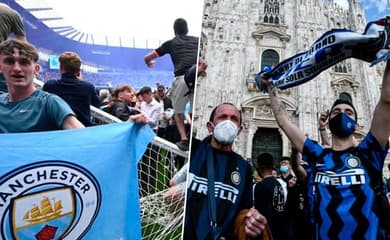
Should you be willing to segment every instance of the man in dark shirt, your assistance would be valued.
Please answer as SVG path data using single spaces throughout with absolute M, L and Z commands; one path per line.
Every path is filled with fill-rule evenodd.
M 173 108 L 171 99 L 166 95 L 165 88 L 163 85 L 160 85 L 157 87 L 156 100 L 163 104 L 163 107 L 164 111 L 168 109 L 169 108 Z
M 172 101 L 175 112 L 175 120 L 182 140 L 176 143 L 179 148 L 183 150 L 188 150 L 188 137 L 185 130 L 184 123 L 184 112 L 186 104 L 189 100 L 192 107 L 193 94 L 187 94 L 189 91 L 184 79 L 185 74 L 188 69 L 197 62 L 198 50 L 198 44 L 199 40 L 198 37 L 189 36 L 187 35 L 188 31 L 187 22 L 181 18 L 177 18 L 174 23 L 174 30 L 175 36 L 174 38 L 163 43 L 161 46 L 147 54 L 144 59 L 147 66 L 151 68 L 155 65 L 153 59 L 160 57 L 166 54 L 170 54 L 174 67 L 174 72 L 175 78 L 170 91 L 170 97 Z
M 233 141 L 241 130 L 241 114 L 237 107 L 229 103 L 224 103 L 215 107 L 210 116 L 210 120 L 207 124 L 208 131 L 213 133 L 208 139 L 200 142 L 193 139 L 191 148 L 191 159 L 197 160 L 190 162 L 188 174 L 184 231 L 183 239 L 189 240 L 198 239 L 236 239 L 237 235 L 233 228 L 235 220 L 239 214 L 245 215 L 242 219 L 241 226 L 244 230 L 244 234 L 248 237 L 258 237 L 264 230 L 266 223 L 266 219 L 257 210 L 253 208 L 253 184 L 252 169 L 248 162 L 239 155 L 233 151 Z
M 270 227 L 272 234 L 274 240 L 288 240 L 287 229 L 287 222 L 285 205 L 286 201 L 286 196 L 282 186 L 278 180 L 272 174 L 272 170 L 274 166 L 274 161 L 272 155 L 269 153 L 261 153 L 257 158 L 257 170 L 259 173 L 262 180 L 255 185 L 254 196 L 254 203 L 255 207 L 259 212 L 265 216 Z
M 116 87 L 114 91 L 112 96 L 113 100 L 109 108 L 107 108 L 107 112 L 117 117 L 121 120 L 124 121 L 128 121 L 130 116 L 134 116 L 133 120 L 136 120 L 139 116 L 135 117 L 135 115 L 141 114 L 140 113 L 140 109 L 135 108 L 135 101 L 134 103 L 136 93 L 135 92 L 133 88 L 128 85 L 121 85 Z M 138 119 L 139 121 L 142 119 Z M 141 121 L 145 123 L 147 122 Z
M 390 62 L 388 60 L 384 73 L 381 89 L 381 95 L 372 116 L 371 126 L 365 138 L 356 146 L 356 140 L 353 134 L 358 127 L 356 109 L 350 100 L 342 99 L 337 99 L 332 106 L 329 113 L 329 128 L 332 134 L 331 143 L 331 148 L 326 148 L 306 136 L 288 117 L 286 109 L 278 95 L 276 87 L 264 77 L 261 82 L 266 86 L 270 96 L 272 109 L 277 122 L 297 150 L 302 153 L 303 158 L 308 164 L 307 172 L 308 176 L 308 200 L 315 227 L 314 233 L 316 239 L 380 239 L 380 218 L 381 210 L 377 210 L 375 202 L 376 196 L 375 182 L 382 174 L 385 159 L 389 149 L 390 123 Z
M 68 103 L 77 116 L 78 120 L 86 126 L 92 126 L 90 110 L 90 104 L 98 108 L 99 100 L 94 85 L 88 82 L 82 81 L 81 76 L 81 58 L 75 52 L 64 52 L 59 56 L 61 79 L 59 80 L 50 80 L 45 83 L 42 90 L 58 95 Z

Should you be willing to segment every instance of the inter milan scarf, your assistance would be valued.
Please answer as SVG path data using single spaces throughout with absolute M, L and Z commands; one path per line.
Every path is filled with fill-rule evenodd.
M 379 20 L 368 23 L 363 34 L 344 29 L 335 29 L 327 32 L 312 44 L 308 51 L 300 53 L 283 61 L 273 68 L 267 67 L 257 75 L 255 79 L 257 86 L 263 91 L 267 91 L 261 83 L 261 77 L 263 76 L 277 88 L 284 89 L 299 85 L 310 80 L 319 74 L 324 70 L 347 58 L 356 58 L 371 63 L 371 67 L 379 62 L 390 59 L 390 15 Z

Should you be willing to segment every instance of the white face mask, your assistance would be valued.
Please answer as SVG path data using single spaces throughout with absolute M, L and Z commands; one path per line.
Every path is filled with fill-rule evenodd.
M 238 133 L 238 128 L 235 123 L 229 120 L 224 120 L 215 125 L 211 123 L 214 127 L 213 135 L 216 140 L 219 144 L 226 145 L 232 144 Z

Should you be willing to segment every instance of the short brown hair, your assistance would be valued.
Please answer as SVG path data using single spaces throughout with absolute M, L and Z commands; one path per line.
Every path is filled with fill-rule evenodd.
M 118 97 L 119 93 L 125 91 L 134 92 L 134 90 L 128 85 L 121 85 L 117 87 L 116 87 L 113 94 L 113 96 L 116 100 Z
M 36 63 L 39 59 L 39 57 L 37 49 L 31 44 L 27 42 L 22 41 L 15 39 L 10 39 L 0 43 L 0 54 L 5 55 L 11 55 L 11 57 L 14 53 L 15 48 L 19 50 L 20 55 L 23 55 L 32 60 Z
M 82 62 L 80 57 L 77 53 L 71 52 L 64 52 L 59 56 L 60 68 L 62 68 L 65 72 L 69 73 L 73 73 L 75 74 L 80 72 L 81 68 L 81 64 Z

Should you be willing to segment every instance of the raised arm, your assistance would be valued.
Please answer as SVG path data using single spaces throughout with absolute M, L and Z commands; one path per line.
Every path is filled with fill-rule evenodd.
M 152 68 L 154 65 L 154 61 L 152 60 L 158 57 L 159 57 L 158 53 L 154 50 L 150 52 L 144 57 L 145 64 L 150 68 Z
M 271 105 L 274 115 L 279 126 L 282 129 L 289 139 L 299 152 L 303 152 L 303 145 L 306 137 L 302 131 L 294 124 L 291 121 L 288 117 L 287 112 L 284 105 L 280 100 L 277 93 L 277 88 L 275 87 L 267 80 L 263 78 L 262 81 L 267 88 L 271 101 Z
M 295 148 L 292 148 L 291 159 L 291 165 L 294 172 L 299 180 L 302 181 L 306 179 L 307 175 L 307 173 L 305 169 L 301 166 L 300 162 L 301 158 L 299 154 Z
M 381 93 L 379 101 L 375 109 L 372 122 L 370 131 L 380 143 L 382 147 L 386 147 L 390 133 L 390 61 L 388 61 L 385 68 L 382 85 Z
M 321 142 L 324 147 L 331 147 L 331 143 L 330 139 L 326 130 L 328 124 L 329 110 L 325 111 L 327 112 L 322 112 L 320 113 L 319 122 L 319 129 Z

